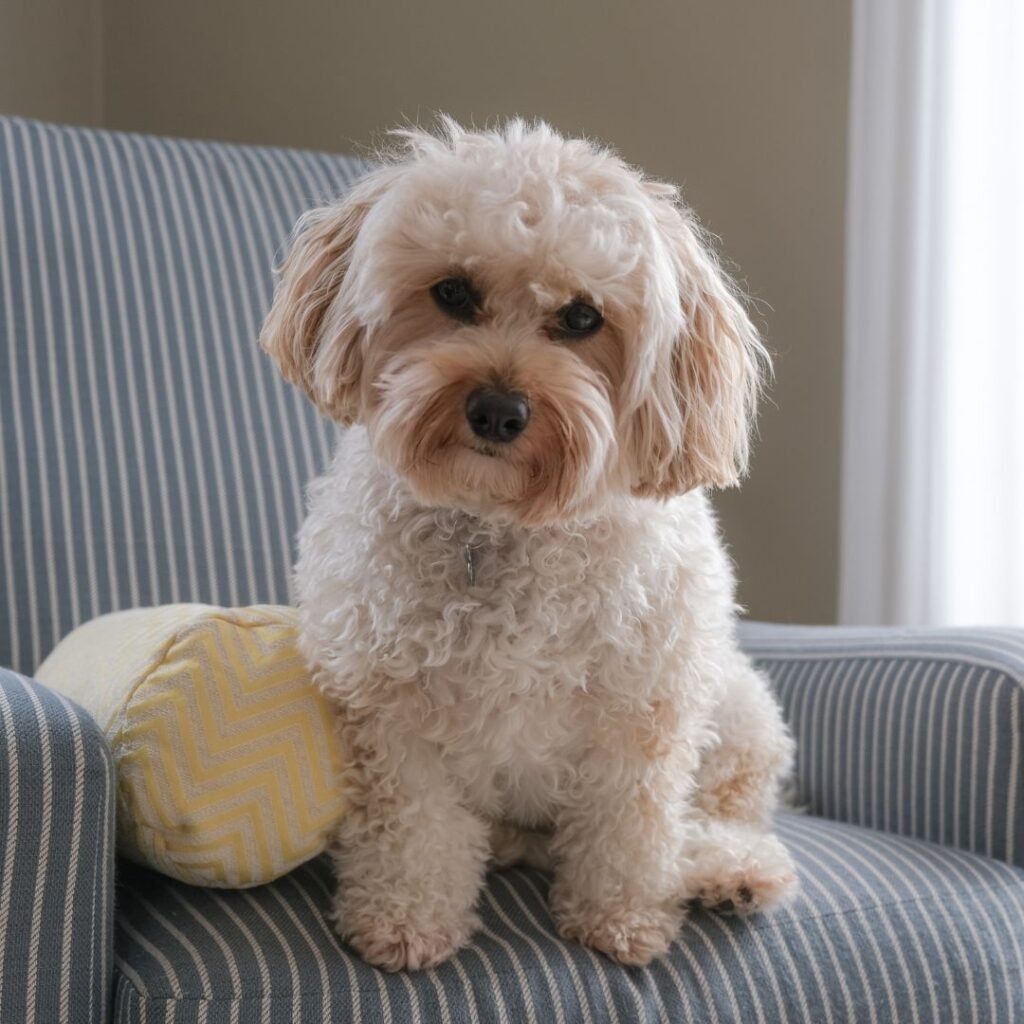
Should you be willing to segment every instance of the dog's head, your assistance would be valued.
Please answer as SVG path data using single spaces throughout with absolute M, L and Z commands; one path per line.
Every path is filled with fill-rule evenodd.
M 732 287 L 674 188 L 651 180 L 588 141 L 564 139 L 546 125 L 512 121 L 497 131 L 467 131 L 446 120 L 440 135 L 403 131 L 401 154 L 364 177 L 342 200 L 307 214 L 298 225 L 261 338 L 287 378 L 302 387 L 325 414 L 341 423 L 364 423 L 376 454 L 400 473 L 423 502 L 534 525 L 579 516 L 617 492 L 664 498 L 703 485 L 732 485 L 746 468 L 749 432 L 765 353 Z

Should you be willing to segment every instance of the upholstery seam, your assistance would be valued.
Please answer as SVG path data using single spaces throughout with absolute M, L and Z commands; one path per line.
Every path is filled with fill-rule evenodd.
M 996 671 L 1012 681 L 1019 689 L 1024 690 L 1024 659 L 1018 659 L 1017 665 L 1009 666 L 1004 662 L 958 653 L 916 649 L 904 651 L 878 648 L 856 651 L 841 648 L 819 649 L 803 647 L 783 649 L 771 648 L 760 648 L 752 644 L 743 648 L 743 652 L 755 662 L 806 662 L 903 661 L 942 664 L 959 664 Z

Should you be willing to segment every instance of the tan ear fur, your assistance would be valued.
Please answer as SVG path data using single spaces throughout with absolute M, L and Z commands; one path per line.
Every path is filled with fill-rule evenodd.
M 732 283 L 720 268 L 692 215 L 661 185 L 651 189 L 659 232 L 667 249 L 682 312 L 670 330 L 651 328 L 655 336 L 648 341 L 657 347 L 654 370 L 646 393 L 630 422 L 630 450 L 635 461 L 634 494 L 666 498 L 700 486 L 731 486 L 747 471 L 750 432 L 765 371 L 771 367 L 768 357 Z
M 358 417 L 360 381 L 362 373 L 361 328 L 352 310 L 337 302 L 349 265 L 352 249 L 366 215 L 390 182 L 388 170 L 376 170 L 358 183 L 337 202 L 305 213 L 295 227 L 286 257 L 279 268 L 273 303 L 260 334 L 260 344 L 274 359 L 286 379 L 304 389 L 316 405 L 329 417 L 346 424 Z

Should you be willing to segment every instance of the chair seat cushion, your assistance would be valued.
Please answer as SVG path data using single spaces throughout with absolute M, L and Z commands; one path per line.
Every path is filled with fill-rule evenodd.
M 692 914 L 671 951 L 644 969 L 626 969 L 557 936 L 547 905 L 548 878 L 534 871 L 517 869 L 491 874 L 480 907 L 484 927 L 455 959 L 431 971 L 408 974 L 385 974 L 366 964 L 335 938 L 325 917 L 333 885 L 329 863 L 321 858 L 266 886 L 240 891 L 197 889 L 127 864 L 120 885 L 114 1019 L 120 1022 L 156 1020 L 223 1022 L 452 1022 L 699 1021 L 983 1021 L 995 1024 L 1024 1013 L 1024 871 L 974 855 L 816 818 L 780 815 L 779 829 L 798 862 L 802 885 L 797 901 L 773 915 L 739 919 L 704 913 Z

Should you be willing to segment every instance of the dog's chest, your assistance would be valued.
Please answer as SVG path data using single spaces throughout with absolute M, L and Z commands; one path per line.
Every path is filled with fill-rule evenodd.
M 712 577 L 702 534 L 713 533 L 713 523 L 701 507 L 689 519 L 666 507 L 626 503 L 589 522 L 532 528 L 484 523 L 458 511 L 424 508 L 378 479 L 366 494 L 356 481 L 345 487 L 333 476 L 314 492 L 310 515 L 300 539 L 302 555 L 297 571 L 298 595 L 306 613 L 305 641 L 311 659 L 330 666 L 334 694 L 350 701 L 389 700 L 387 680 L 397 682 L 413 716 L 448 712 L 472 720 L 506 713 L 513 721 L 570 693 L 612 691 L 613 699 L 645 700 L 655 677 L 666 677 L 664 661 L 687 628 L 689 606 L 706 603 L 697 591 Z
M 557 675 L 563 683 L 583 680 L 599 634 L 594 633 L 606 588 L 593 576 L 585 548 L 535 535 L 514 533 L 494 535 L 468 530 L 437 538 L 426 550 L 418 546 L 407 552 L 407 569 L 417 581 L 415 623 L 420 642 L 430 649 L 431 678 L 439 685 L 464 683 L 472 692 L 486 690 L 489 682 L 499 683 L 504 694 L 522 693 Z

